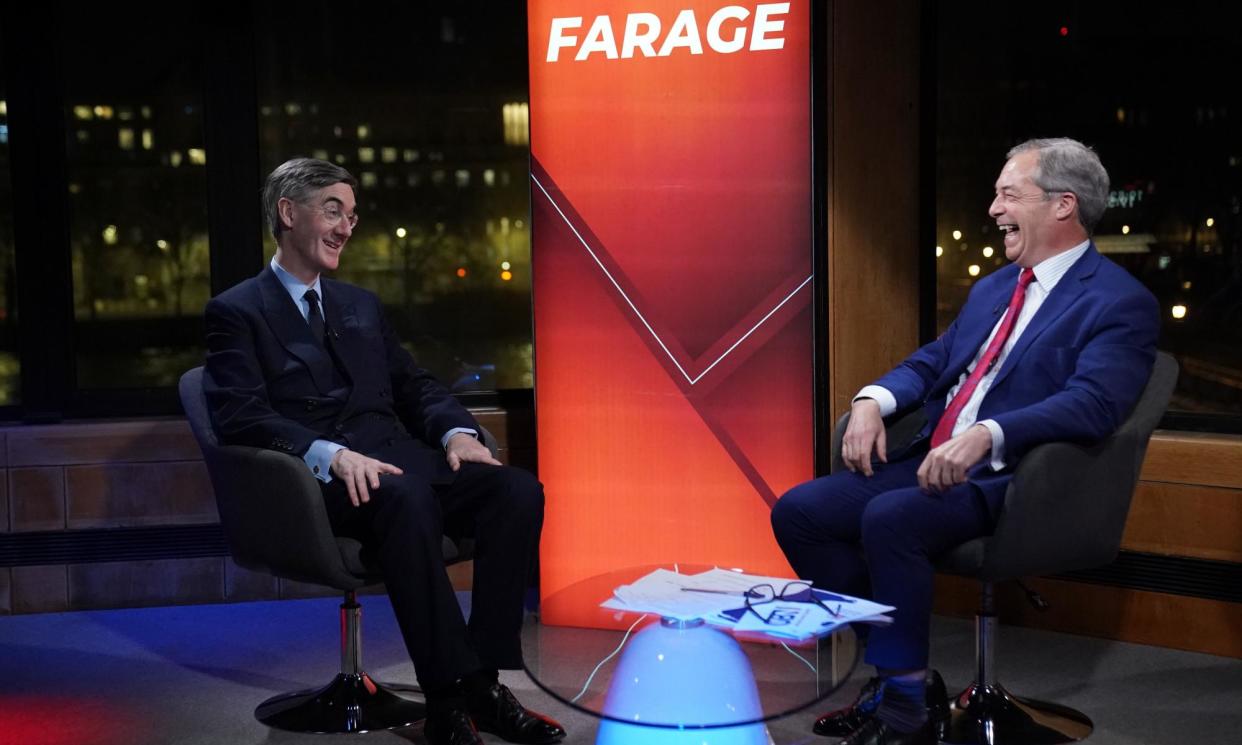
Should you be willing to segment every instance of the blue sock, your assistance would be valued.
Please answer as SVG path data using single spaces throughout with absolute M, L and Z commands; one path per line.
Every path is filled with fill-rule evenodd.
M 900 733 L 911 733 L 921 728 L 927 721 L 925 680 L 922 676 L 916 680 L 902 680 L 890 677 L 885 679 L 882 697 L 876 715 L 879 720 Z

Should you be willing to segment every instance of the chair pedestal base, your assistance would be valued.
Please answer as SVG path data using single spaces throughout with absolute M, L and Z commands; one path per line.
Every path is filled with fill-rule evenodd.
M 369 731 L 391 729 L 407 726 L 425 718 L 425 703 L 403 698 L 371 680 L 364 671 L 358 674 L 339 674 L 324 688 L 276 696 L 260 704 L 255 711 L 256 718 L 265 725 L 282 730 L 306 733 L 361 733 Z
M 1087 716 L 1073 709 L 1056 704 L 1013 696 L 1000 685 L 985 686 L 974 683 L 955 698 L 950 706 L 950 718 L 946 725 L 942 738 L 943 742 L 958 745 L 1054 745 L 1079 741 L 1087 737 L 1093 731 L 1093 724 Z

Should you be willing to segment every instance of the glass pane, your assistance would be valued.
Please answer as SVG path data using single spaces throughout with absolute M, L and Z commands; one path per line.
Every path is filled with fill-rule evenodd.
M 18 403 L 20 399 L 20 366 L 17 351 L 16 277 L 14 267 L 13 211 L 13 197 L 10 164 L 7 99 L 4 87 L 5 72 L 0 58 L 0 405 L 9 405 Z
M 1071 136 L 1096 148 L 1112 178 L 1110 205 L 1094 237 L 1098 249 L 1140 279 L 1160 300 L 1163 323 L 1160 346 L 1178 356 L 1182 373 L 1170 411 L 1242 414 L 1242 136 L 1242 94 L 1233 72 L 1242 68 L 1242 24 L 1230 4 L 1132 5 L 1074 2 L 1052 6 L 994 6 L 984 15 L 966 4 L 944 3 L 938 6 L 937 254 L 938 280 L 937 320 L 941 330 L 952 320 L 973 283 L 1005 263 L 1000 236 L 986 210 L 1007 148 L 1030 137 Z
M 202 360 L 201 312 L 209 295 L 206 183 L 201 100 L 201 42 L 193 12 L 169 3 L 146 13 L 141 22 L 107 7 L 82 6 L 73 12 L 92 16 L 63 26 L 66 82 L 70 227 L 73 273 L 78 388 L 127 388 L 175 385 L 181 372 Z
M 422 364 L 455 390 L 529 388 L 532 384 L 527 108 L 528 104 L 524 4 L 478 4 L 476 12 L 420 3 L 362 2 L 343 14 L 336 6 L 316 5 L 292 15 L 267 3 L 258 5 L 256 29 L 282 28 L 281 33 L 259 36 L 260 147 L 264 175 L 289 157 L 308 156 L 335 161 L 357 176 L 359 221 L 336 276 L 378 293 L 399 336 Z M 271 235 L 263 236 L 269 259 L 275 249 Z

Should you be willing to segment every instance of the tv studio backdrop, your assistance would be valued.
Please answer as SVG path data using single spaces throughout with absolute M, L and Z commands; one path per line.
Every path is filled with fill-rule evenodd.
M 1016 590 L 997 589 L 1005 622 L 1242 657 L 1238 575 L 1242 560 L 1242 446 L 1238 365 L 1195 346 L 1193 326 L 1238 260 L 1239 130 L 1236 87 L 1198 81 L 1169 109 L 1191 113 L 1168 126 L 1138 81 L 1115 73 L 1116 99 L 1029 132 L 1013 112 L 1058 99 L 1036 69 L 1047 57 L 1092 70 L 1188 63 L 1188 70 L 1234 70 L 1237 26 L 1212 22 L 1210 9 L 1131 22 L 1084 3 L 1026 14 L 989 8 L 987 25 L 965 3 L 660 1 L 640 9 L 621 1 L 539 2 L 507 8 L 431 10 L 381 2 L 341 17 L 326 5 L 306 8 L 297 45 L 269 34 L 272 10 L 261 3 L 203 3 L 165 10 L 166 39 L 151 53 L 176 62 L 162 78 L 140 73 L 151 66 L 118 50 L 157 42 L 117 35 L 115 47 L 91 32 L 146 34 L 106 9 L 42 3 L 29 24 L 1 12 L 0 245 L 5 263 L 0 448 L 0 614 L 333 595 L 239 569 L 228 559 L 201 457 L 175 402 L 175 376 L 201 360 L 201 308 L 206 298 L 257 272 L 269 256 L 256 197 L 265 171 L 296 153 L 333 158 L 362 177 L 363 219 L 340 276 L 379 291 L 404 338 L 499 438 L 503 460 L 537 470 L 549 493 L 539 581 L 545 595 L 611 567 L 677 560 L 787 573 L 768 529 L 767 510 L 782 490 L 827 468 L 823 438 L 855 392 L 936 332 L 974 281 L 999 265 L 981 225 L 1004 148 L 1027 136 L 1068 134 L 1099 143 L 1118 184 L 1098 239 L 1157 292 L 1167 321 L 1164 338 L 1190 382 L 1152 441 L 1118 561 L 1095 572 L 1031 580 L 1053 607 L 1036 616 Z M 1153 212 L 1197 182 L 1154 175 L 1113 153 L 1151 152 L 1153 139 L 1193 145 L 1199 191 L 1181 223 Z M 942 577 L 937 611 L 965 617 L 974 613 L 973 583 Z M 518 340 L 500 352 L 476 343 L 472 327 L 503 328 Z M 101 203 L 120 212 L 147 199 L 153 209 L 115 222 L 92 212 Z M 469 588 L 469 564 L 454 567 L 455 584 Z M 187 232 L 157 235 L 168 215 Z M 299 53 L 330 48 L 330 65 Z

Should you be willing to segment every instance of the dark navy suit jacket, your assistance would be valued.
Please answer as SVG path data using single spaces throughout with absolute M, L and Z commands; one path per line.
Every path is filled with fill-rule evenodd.
M 1159 326 L 1159 306 L 1152 293 L 1123 269 L 1099 254 L 1093 244 L 1069 269 L 1042 304 L 1010 352 L 982 402 L 977 419 L 994 419 L 1004 432 L 1005 468 L 997 472 L 984 462 L 969 473 L 970 481 L 982 489 L 994 514 L 1002 502 L 1014 466 L 1033 446 L 1054 440 L 1089 444 L 1104 438 L 1117 429 L 1136 403 L 1152 371 Z M 927 437 L 944 411 L 948 391 L 956 384 L 1006 308 L 1021 268 L 1012 264 L 977 282 L 955 322 L 937 339 L 920 349 L 875 383 L 893 392 L 900 413 L 923 405 L 929 422 L 920 437 Z
M 270 267 L 212 299 L 206 307 L 207 350 L 205 391 L 216 429 L 225 443 L 250 445 L 303 455 L 315 439 L 331 440 L 368 455 L 401 441 L 412 441 L 419 473 L 433 482 L 452 479 L 439 439 L 455 426 L 480 430 L 472 415 L 400 345 L 385 318 L 378 297 L 364 289 L 325 278 L 321 279 L 325 322 L 334 349 L 349 380 L 344 389 L 329 352 L 312 338 L 307 322 Z

